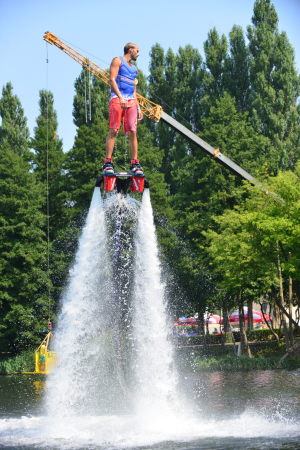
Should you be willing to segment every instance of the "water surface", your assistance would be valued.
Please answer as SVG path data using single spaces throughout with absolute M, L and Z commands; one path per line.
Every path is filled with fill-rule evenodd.
M 155 419 L 147 420 L 147 409 L 152 406 L 145 402 L 144 413 L 119 415 L 113 414 L 79 414 L 62 417 L 49 417 L 44 398 L 47 391 L 47 379 L 41 377 L 25 376 L 0 377 L 0 449 L 53 449 L 96 450 L 129 448 L 146 450 L 151 449 L 173 450 L 206 449 L 300 449 L 300 370 L 296 371 L 267 371 L 227 373 L 220 372 L 183 374 L 179 376 L 178 393 L 180 408 L 166 417 L 159 416 Z

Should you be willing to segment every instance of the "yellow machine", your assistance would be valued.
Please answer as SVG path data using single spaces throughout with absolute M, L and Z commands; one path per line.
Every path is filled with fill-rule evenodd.
M 54 337 L 51 331 L 50 331 L 35 352 L 35 373 L 38 374 L 50 374 L 51 372 L 55 367 L 58 361 L 58 357 L 56 355 L 55 351 L 48 349 L 53 348 L 53 343 Z M 43 344 L 45 348 L 45 369 L 43 372 L 42 367 L 41 357 L 43 349 L 42 348 Z
M 56 353 L 53 349 L 53 345 L 54 337 L 51 331 L 50 331 L 35 352 L 35 372 L 23 372 L 23 374 L 41 374 L 45 375 L 51 373 L 55 367 L 58 361 L 58 356 L 57 358 Z M 45 355 L 44 371 L 43 368 L 43 364 L 41 360 L 41 356 Z

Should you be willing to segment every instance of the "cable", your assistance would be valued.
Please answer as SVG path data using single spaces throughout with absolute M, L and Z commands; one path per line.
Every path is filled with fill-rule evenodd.
M 85 90 L 85 110 L 86 124 L 87 122 L 87 106 L 86 91 L 86 71 L 84 67 L 84 74 Z
M 89 106 L 90 112 L 89 110 L 90 114 L 90 118 L 89 118 L 91 122 L 91 99 L 90 84 L 90 70 L 89 72 Z
M 92 54 L 91 54 L 83 49 L 82 49 L 79 47 L 58 36 L 57 36 L 59 39 L 82 51 L 83 52 L 88 54 L 94 58 L 98 59 L 99 61 L 103 62 L 108 65 L 110 65 L 110 64 L 103 60 Z
M 48 143 L 48 106 L 49 108 L 48 101 L 48 44 L 46 41 L 47 60 L 46 58 L 47 68 L 46 74 L 47 96 L 47 159 L 46 157 L 47 165 L 47 184 L 46 188 L 47 192 L 47 237 L 48 243 L 47 248 L 48 258 L 48 268 L 47 273 L 48 283 L 48 322 L 50 322 L 50 306 L 51 308 L 50 299 L 50 230 L 49 209 L 49 170 Z

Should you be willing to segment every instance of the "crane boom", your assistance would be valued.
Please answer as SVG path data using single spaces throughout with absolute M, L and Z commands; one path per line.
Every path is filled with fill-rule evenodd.
M 173 118 L 163 111 L 162 107 L 149 100 L 137 93 L 136 93 L 139 104 L 144 115 L 155 122 L 159 122 L 160 120 L 180 134 L 187 138 L 191 142 L 206 152 L 211 157 L 219 162 L 237 176 L 248 181 L 254 180 L 254 177 L 240 167 L 219 151 L 219 149 L 215 149 L 191 131 L 186 128 Z M 76 61 L 109 86 L 110 85 L 108 72 L 97 65 L 63 42 L 52 33 L 47 31 L 44 36 L 45 41 L 57 47 Z

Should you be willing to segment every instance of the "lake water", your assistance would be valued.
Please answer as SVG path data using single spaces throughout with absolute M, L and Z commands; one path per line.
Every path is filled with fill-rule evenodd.
M 160 449 L 164 450 L 215 449 L 300 449 L 300 370 L 289 371 L 261 371 L 246 373 L 239 372 L 233 373 L 214 372 L 210 373 L 184 373 L 179 376 L 178 388 L 179 408 L 172 414 L 147 420 L 147 409 L 152 406 L 145 402 L 143 413 L 102 414 L 100 409 L 97 414 L 81 414 L 80 410 L 75 414 L 58 417 L 49 417 L 44 400 L 47 389 L 47 378 L 31 376 L 22 376 L 0 377 L 0 449 L 70 449 L 74 450 L 119 449 Z

